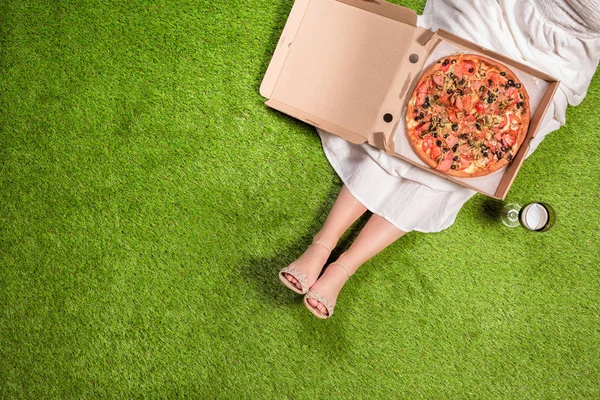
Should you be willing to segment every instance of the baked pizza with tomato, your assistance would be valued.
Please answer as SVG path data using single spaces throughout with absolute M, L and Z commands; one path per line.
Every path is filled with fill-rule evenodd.
M 487 175 L 506 165 L 513 160 L 527 133 L 530 119 L 529 97 L 525 88 L 513 72 L 501 63 L 479 55 L 458 54 L 438 60 L 424 72 L 418 81 L 407 106 L 406 121 L 408 139 L 418 156 L 428 165 L 437 170 L 456 177 L 475 177 Z

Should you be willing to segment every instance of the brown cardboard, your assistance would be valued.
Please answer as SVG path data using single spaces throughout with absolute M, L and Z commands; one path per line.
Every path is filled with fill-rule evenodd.
M 296 0 L 260 88 L 260 93 L 266 98 L 268 106 L 357 144 L 366 142 L 430 172 L 495 198 L 504 199 L 522 163 L 523 159 L 559 84 L 555 79 L 532 68 L 442 30 L 434 32 L 416 26 L 416 12 L 381 0 Z M 408 159 L 394 150 L 394 133 L 398 124 L 404 124 L 404 112 L 408 99 L 428 57 L 436 46 L 445 41 L 452 43 L 465 49 L 483 54 L 549 83 L 542 100 L 532 116 L 529 130 L 524 143 L 512 162 L 506 169 L 495 191 L 483 191 L 467 183 Z

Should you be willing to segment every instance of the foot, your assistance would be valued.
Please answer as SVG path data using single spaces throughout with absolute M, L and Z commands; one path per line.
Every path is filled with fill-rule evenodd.
M 350 275 L 346 267 L 337 263 L 331 263 L 325 270 L 323 274 L 310 289 L 311 296 L 307 296 L 306 300 L 318 313 L 316 315 L 322 318 L 327 318 L 331 316 L 339 293 Z
M 330 255 L 331 251 L 331 247 L 328 245 L 317 241 L 312 243 L 302 255 L 287 268 L 293 268 L 297 273 L 296 277 L 289 273 L 283 272 L 283 276 L 300 291 L 303 291 L 302 283 L 296 278 L 305 277 L 305 289 L 310 287 L 315 283 Z

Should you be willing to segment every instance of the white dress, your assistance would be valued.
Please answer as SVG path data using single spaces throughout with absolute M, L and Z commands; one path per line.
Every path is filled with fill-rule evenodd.
M 557 78 L 561 83 L 527 155 L 533 152 L 545 136 L 565 123 L 566 106 L 579 104 L 584 98 L 600 58 L 600 0 L 530 0 L 526 1 L 508 0 L 428 0 L 423 14 L 418 19 L 419 26 L 434 30 L 442 28 L 543 71 Z M 476 192 L 422 170 L 367 144 L 355 145 L 328 133 L 319 130 L 325 153 L 332 166 L 350 191 L 367 209 L 389 221 L 403 231 L 438 232 L 452 225 L 460 209 Z

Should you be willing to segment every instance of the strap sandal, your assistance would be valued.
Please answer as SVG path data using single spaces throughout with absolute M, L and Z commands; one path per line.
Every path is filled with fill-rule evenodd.
M 315 316 L 321 319 L 326 319 L 330 318 L 333 314 L 335 306 L 335 302 L 332 302 L 328 299 L 317 292 L 309 291 L 304 297 L 304 303 L 308 310 L 312 312 Z M 321 303 L 325 307 L 327 311 L 325 314 L 315 307 L 312 306 L 308 301 L 308 299 L 313 299 Z M 351 275 L 348 268 L 345 265 L 338 261 L 331 263 L 330 266 L 337 265 L 343 268 L 348 275 L 348 279 Z
M 278 275 L 281 282 L 288 288 L 296 293 L 300 294 L 304 294 L 308 293 L 310 286 L 307 279 L 306 275 L 300 271 L 299 271 L 294 267 L 302 261 L 304 257 L 302 255 L 301 257 L 288 266 L 280 270 Z M 318 240 L 314 240 L 309 247 L 315 245 L 323 247 L 331 253 L 332 249 L 326 244 Z M 286 275 L 290 275 L 296 279 L 300 284 L 302 288 L 300 289 L 293 283 L 287 279 Z

